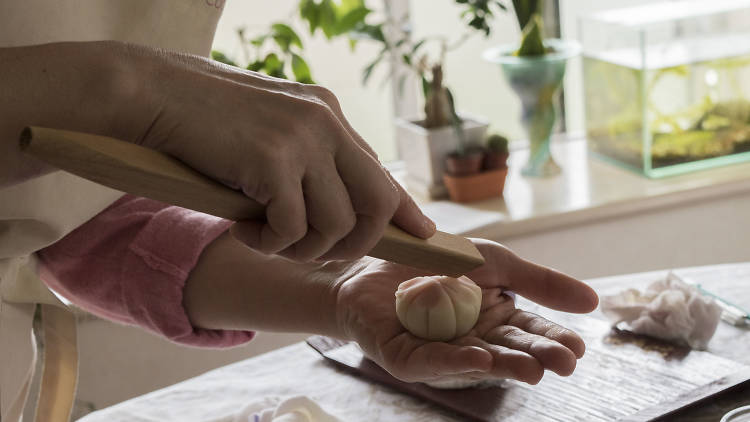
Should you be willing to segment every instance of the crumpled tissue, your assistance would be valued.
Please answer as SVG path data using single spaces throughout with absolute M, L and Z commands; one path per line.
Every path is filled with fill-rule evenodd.
M 627 329 L 635 333 L 642 334 L 670 341 L 684 343 L 694 349 L 705 350 L 718 325 L 722 311 L 712 298 L 702 295 L 696 287 L 686 283 L 677 276 L 670 272 L 665 279 L 653 282 L 643 293 L 636 289 L 629 289 L 615 295 L 601 297 L 601 309 L 604 314 L 613 324 L 627 323 Z

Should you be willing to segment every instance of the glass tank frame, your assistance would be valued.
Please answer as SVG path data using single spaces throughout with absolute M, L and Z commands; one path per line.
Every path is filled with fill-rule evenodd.
M 593 155 L 653 178 L 665 177 L 750 160 L 750 33 L 750 0 L 684 0 L 677 2 L 662 2 L 590 14 L 579 18 L 579 38 L 583 46 L 584 100 L 588 145 Z

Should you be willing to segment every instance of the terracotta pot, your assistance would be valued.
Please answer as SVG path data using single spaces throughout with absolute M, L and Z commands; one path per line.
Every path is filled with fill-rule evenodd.
M 481 149 L 467 151 L 465 154 L 461 155 L 454 153 L 448 154 L 445 160 L 446 174 L 449 174 L 453 176 L 465 176 L 479 173 L 482 167 L 483 159 L 484 155 Z
M 494 197 L 502 196 L 508 169 L 501 169 L 484 172 L 469 176 L 457 177 L 446 174 L 443 176 L 444 182 L 448 190 L 451 200 L 455 202 L 471 202 Z
M 507 160 L 509 156 L 509 152 L 499 153 L 495 151 L 489 150 L 485 153 L 482 168 L 483 171 L 494 170 L 507 168 Z

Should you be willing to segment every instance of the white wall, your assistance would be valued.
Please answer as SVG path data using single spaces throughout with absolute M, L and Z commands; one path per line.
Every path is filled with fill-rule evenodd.
M 750 226 L 747 219 L 750 214 L 750 194 L 718 198 L 640 213 L 568 227 L 563 229 L 512 238 L 494 239 L 504 244 L 526 259 L 558 269 L 581 279 L 673 268 L 750 261 Z

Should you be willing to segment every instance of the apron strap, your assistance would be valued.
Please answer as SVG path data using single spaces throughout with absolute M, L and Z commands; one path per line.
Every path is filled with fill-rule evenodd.
M 0 350 L 2 351 L 0 367 L 0 422 L 20 422 L 29 392 L 36 358 L 36 348 L 32 333 L 32 325 L 36 304 L 24 304 L 8 303 L 0 301 Z
M 41 324 L 44 352 L 42 359 L 43 368 L 40 380 L 40 390 L 36 408 L 35 422 L 57 421 L 64 422 L 70 420 L 77 384 L 78 358 L 76 317 L 58 297 L 48 290 L 37 275 L 37 258 L 33 254 L 27 258 L 13 260 L 0 277 L 5 279 L 0 285 L 0 348 L 4 349 L 0 369 L 0 422 L 19 422 L 28 396 L 35 367 L 37 349 L 32 332 L 32 324 L 37 303 L 41 311 Z
M 78 367 L 78 361 L 76 316 L 68 309 L 53 305 L 42 304 L 42 327 L 44 339 L 43 366 L 40 384 L 40 390 L 36 408 L 35 422 L 58 421 L 69 421 L 74 403 L 77 385 Z

